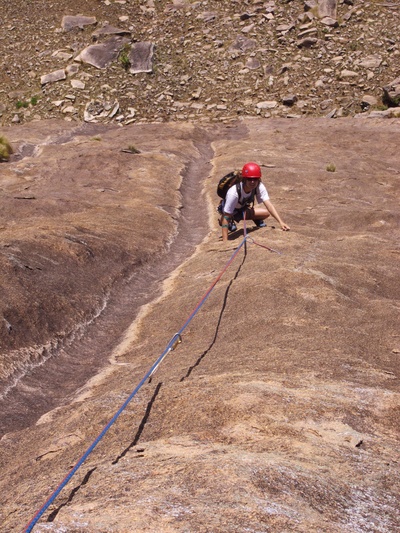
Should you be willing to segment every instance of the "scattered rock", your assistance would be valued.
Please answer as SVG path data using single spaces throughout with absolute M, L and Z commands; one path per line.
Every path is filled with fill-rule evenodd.
M 170 121 L 173 101 L 188 102 L 199 85 L 203 88 L 202 99 L 207 100 L 201 115 L 209 120 L 219 120 L 217 105 L 225 101 L 231 119 L 237 117 L 236 98 L 239 88 L 249 97 L 256 89 L 259 100 L 274 100 L 282 102 L 289 85 L 294 93 L 308 95 L 301 104 L 308 114 L 320 113 L 320 102 L 334 93 L 339 94 L 345 91 L 346 105 L 337 104 L 345 115 L 353 115 L 369 109 L 360 105 L 363 92 L 380 99 L 388 80 L 398 78 L 399 44 L 395 37 L 397 28 L 385 5 L 373 4 L 352 7 L 353 1 L 339 2 L 335 0 L 307 0 L 303 9 L 293 1 L 279 5 L 271 1 L 226 4 L 223 11 L 201 9 L 206 5 L 198 1 L 178 0 L 170 3 L 164 11 L 156 12 L 156 3 L 151 0 L 143 1 L 133 13 L 127 2 L 104 0 L 91 7 L 91 13 L 73 16 L 57 12 L 62 28 L 48 27 L 45 47 L 38 49 L 36 35 L 26 35 L 17 24 L 10 30 L 26 52 L 13 62 L 21 65 L 21 69 L 10 69 L 2 79 L 5 94 L 15 93 L 0 112 L 3 123 L 12 123 L 17 101 L 25 105 L 35 93 L 40 94 L 42 87 L 48 84 L 52 102 L 63 99 L 64 84 L 53 83 L 65 79 L 63 75 L 74 78 L 79 70 L 87 100 L 97 100 L 99 95 L 106 100 L 116 98 L 120 103 L 119 121 L 125 122 L 133 98 L 135 102 L 137 120 Z M 46 117 L 57 118 L 57 107 L 46 105 L 46 98 L 41 98 L 35 106 L 35 113 L 25 107 L 19 117 L 25 121 Z M 152 88 L 144 88 L 131 74 L 150 73 L 154 75 Z M 255 104 L 241 108 L 240 113 L 255 115 L 259 112 Z M 47 13 L 41 4 L 35 4 L 36 17 L 46 20 Z M 155 72 L 153 53 L 160 46 L 159 68 Z M 189 69 L 193 75 L 185 82 L 181 81 L 181 70 Z M 289 56 L 292 60 L 291 73 L 281 76 Z M 393 100 L 385 93 L 386 105 L 397 106 L 396 93 Z M 272 114 L 287 116 L 285 106 L 279 106 Z M 187 120 L 187 115 L 173 113 L 173 120 Z M 44 64 L 50 73 L 43 76 L 38 75 Z M 11 44 L 4 57 L 12 57 L 14 50 Z M 100 75 L 91 73 L 92 66 L 102 71 Z M 79 116 L 83 119 L 83 106 L 77 107 Z M 6 9 L 13 10 L 17 13 L 15 1 Z M 187 24 L 184 35 L 177 29 Z M 137 57 L 129 57 L 133 46 Z M 102 86 L 108 86 L 105 94 Z
M 278 25 L 276 29 L 276 31 L 277 31 L 284 35 L 296 27 L 295 26 L 292 22 L 292 24 L 288 24 Z
M 339 24 L 337 20 L 333 18 L 329 17 L 324 17 L 321 19 L 321 23 L 327 26 L 335 28 L 339 26 Z
M 337 109 L 335 108 L 325 115 L 325 118 L 335 118 L 337 115 Z
M 400 76 L 388 84 L 383 87 L 383 102 L 387 105 L 392 107 L 396 107 L 400 105 Z
M 358 61 L 357 64 L 362 67 L 367 68 L 375 68 L 373 69 L 379 68 L 382 62 L 382 57 L 376 55 L 372 55 Z
M 106 101 L 92 100 L 86 104 L 84 112 L 84 118 L 85 122 L 97 122 L 101 119 L 110 118 L 114 117 L 119 109 L 119 103 L 115 101 Z
M 340 77 L 343 78 L 350 78 L 355 77 L 359 75 L 357 72 L 345 69 L 340 72 Z
M 252 39 L 250 39 L 240 35 L 238 35 L 233 43 L 230 48 L 230 50 L 239 50 L 242 52 L 247 52 L 250 50 L 254 49 L 256 45 L 256 41 Z
M 147 73 L 151 73 L 153 69 L 153 65 L 152 63 L 154 52 L 154 44 L 150 42 L 138 42 L 133 45 L 130 52 L 129 56 L 130 64 L 129 72 L 133 74 L 141 73 L 142 72 Z
M 371 112 L 368 116 L 368 118 L 400 118 L 400 107 L 391 107 L 391 108 L 381 111 L 371 111 Z
M 68 76 L 72 76 L 78 73 L 79 71 L 79 65 L 78 65 L 75 63 L 72 64 L 67 66 L 65 70 L 65 71 Z
M 250 24 L 250 25 L 243 27 L 241 31 L 243 32 L 241 33 L 247 34 L 251 32 L 252 32 L 255 27 L 255 24 Z
M 258 103 L 257 102 L 256 107 L 259 109 L 272 109 L 276 107 L 277 107 L 278 103 L 277 101 L 263 101 Z
M 47 83 L 52 83 L 66 79 L 66 73 L 64 69 L 60 69 L 58 70 L 53 72 L 46 75 L 41 76 L 41 84 L 44 85 L 49 84 Z
M 300 32 L 297 37 L 299 39 L 301 39 L 312 35 L 317 34 L 318 30 L 316 29 L 318 28 L 312 27 L 310 28 L 309 28 Z
M 317 44 L 318 40 L 317 38 L 313 37 L 305 37 L 305 38 L 298 41 L 297 46 L 300 48 L 310 48 L 316 44 Z
M 67 106 L 63 108 L 62 111 L 65 114 L 74 114 L 78 111 L 72 106 Z
M 61 26 L 63 30 L 68 31 L 78 28 L 82 30 L 85 26 L 98 24 L 97 23 L 96 17 L 90 17 L 78 15 L 79 16 L 63 16 Z
M 57 51 L 52 54 L 53 58 L 54 57 L 68 61 L 68 60 L 72 59 L 73 55 L 70 53 L 65 52 L 61 51 Z
M 378 103 L 378 99 L 375 97 L 371 95 L 364 95 L 362 98 L 361 102 L 361 106 L 363 110 L 369 109 L 372 106 L 376 106 Z
M 95 31 L 92 35 L 95 40 L 98 40 L 100 37 L 113 35 L 122 36 L 129 36 L 131 35 L 131 31 L 119 28 L 118 28 L 108 24 L 105 24 L 100 28 Z
M 289 106 L 293 106 L 297 101 L 298 99 L 296 95 L 287 95 L 289 96 L 285 96 L 282 100 L 283 105 Z
M 306 0 L 304 3 L 304 7 L 305 11 L 311 11 L 316 9 L 318 5 L 318 4 L 317 0 Z
M 331 18 L 336 20 L 337 16 L 337 0 L 318 0 L 318 14 L 320 19 L 323 19 L 327 17 Z
M 71 86 L 76 89 L 85 89 L 85 83 L 80 80 L 74 79 L 72 80 L 71 81 Z
M 75 57 L 75 61 L 89 64 L 100 69 L 104 69 L 117 59 L 118 56 L 123 47 L 129 40 L 125 38 L 117 37 L 112 37 L 103 43 L 89 46 L 83 50 Z
M 255 70 L 261 67 L 261 63 L 257 58 L 253 57 L 252 57 L 248 59 L 245 66 L 249 69 L 251 70 Z
M 203 20 L 205 22 L 210 22 L 214 21 L 217 17 L 217 13 L 213 12 L 205 12 L 201 14 L 196 18 Z

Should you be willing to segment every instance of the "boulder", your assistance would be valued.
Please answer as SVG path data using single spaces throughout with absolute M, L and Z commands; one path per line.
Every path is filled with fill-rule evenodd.
M 298 99 L 297 96 L 292 94 L 293 95 L 288 95 L 284 97 L 283 97 L 282 101 L 283 105 L 289 106 L 293 106 Z
M 376 106 L 378 103 L 378 99 L 372 95 L 364 95 L 362 98 L 361 102 L 361 106 L 363 110 L 367 110 L 368 109 L 372 106 Z
M 116 60 L 123 46 L 130 41 L 126 38 L 116 37 L 112 37 L 106 41 L 106 42 L 89 46 L 83 50 L 75 57 L 75 61 L 89 64 L 100 69 L 104 69 Z
M 359 66 L 370 69 L 373 68 L 377 68 L 381 65 L 382 61 L 382 57 L 377 55 L 372 55 L 364 58 L 359 61 L 358 64 Z
M 257 103 L 256 107 L 259 109 L 271 109 L 275 108 L 278 104 L 278 102 L 274 100 L 272 101 L 264 101 Z
M 326 18 L 324 17 L 329 17 L 333 19 L 336 19 L 337 15 L 337 0 L 318 0 L 318 14 L 321 19 Z
M 383 87 L 383 102 L 387 105 L 391 107 L 396 107 L 400 106 L 400 76 L 388 84 Z
M 327 26 L 336 28 L 337 26 L 338 28 L 339 24 L 337 20 L 331 17 L 324 17 L 321 19 L 321 23 Z
M 64 69 L 60 69 L 58 70 L 45 75 L 41 76 L 41 84 L 44 85 L 66 79 L 66 73 Z
M 254 48 L 257 44 L 255 40 L 247 38 L 243 36 L 239 35 L 230 47 L 230 50 L 239 50 L 243 52 L 246 52 Z
M 318 38 L 314 37 L 306 37 L 304 38 L 299 40 L 297 44 L 298 47 L 301 48 L 310 48 L 315 45 L 318 41 Z
M 130 67 L 129 72 L 133 74 L 144 72 L 145 73 L 151 73 L 153 69 L 153 65 L 152 63 L 154 52 L 154 44 L 150 42 L 138 42 L 133 45 L 131 49 L 129 57 L 130 63 Z
M 104 24 L 102 27 L 97 29 L 92 35 L 95 40 L 99 40 L 99 37 L 106 36 L 115 35 L 124 36 L 131 36 L 131 31 L 119 28 L 118 28 L 109 24 Z
M 261 67 L 261 63 L 257 58 L 253 57 L 252 57 L 247 60 L 245 67 L 251 70 L 255 70 Z
M 97 23 L 96 17 L 91 16 L 93 17 L 78 15 L 76 16 L 64 16 L 61 24 L 62 28 L 66 31 L 70 31 L 77 28 L 82 30 L 85 26 L 98 24 Z

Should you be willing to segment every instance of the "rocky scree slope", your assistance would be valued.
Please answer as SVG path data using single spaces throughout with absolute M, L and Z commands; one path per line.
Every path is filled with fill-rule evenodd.
M 219 1 L 87 0 L 83 6 L 79 0 L 55 1 L 50 6 L 44 1 L 16 1 L 3 4 L 0 31 L 0 116 L 2 125 L 46 118 L 58 118 L 119 123 L 196 120 L 229 122 L 243 116 L 301 116 L 306 115 L 335 117 L 372 111 L 393 116 L 392 107 L 398 106 L 400 66 L 399 31 L 399 5 L 393 1 L 327 0 L 253 0 Z

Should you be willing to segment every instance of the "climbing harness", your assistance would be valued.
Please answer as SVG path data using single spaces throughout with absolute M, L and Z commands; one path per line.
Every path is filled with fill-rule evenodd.
M 233 253 L 219 274 L 215 279 L 189 316 L 184 324 L 180 329 L 171 339 L 164 350 L 122 405 L 106 425 L 97 437 L 87 449 L 81 457 L 35 515 L 31 521 L 24 528 L 24 533 L 30 533 L 43 514 L 54 501 L 73 476 L 82 465 L 101 440 L 145 383 L 148 379 L 152 377 L 165 357 L 179 345 L 182 341 L 182 334 L 192 320 L 204 304 L 218 282 L 234 260 L 242 247 L 246 247 L 247 240 L 251 242 L 276 253 L 280 253 L 256 242 L 247 235 L 245 208 L 244 210 L 244 237 L 242 241 Z

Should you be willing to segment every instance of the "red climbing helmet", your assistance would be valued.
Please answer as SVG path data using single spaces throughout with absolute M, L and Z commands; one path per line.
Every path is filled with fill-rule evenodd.
M 259 165 L 253 162 L 249 162 L 244 165 L 242 169 L 242 177 L 245 179 L 250 178 L 257 179 L 261 179 L 261 170 Z

